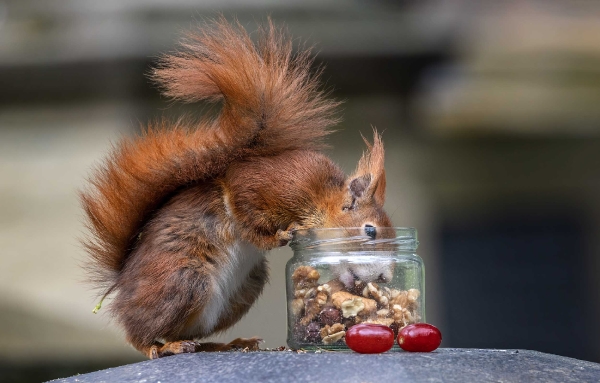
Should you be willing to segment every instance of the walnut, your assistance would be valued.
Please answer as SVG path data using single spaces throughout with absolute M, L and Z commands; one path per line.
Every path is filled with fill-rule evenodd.
M 363 302 L 363 298 L 352 298 L 341 303 L 342 315 L 345 317 L 357 316 L 359 312 L 363 311 L 365 309 L 365 305 Z
M 409 302 L 415 302 L 418 298 L 420 295 L 420 291 L 416 289 L 409 289 L 407 293 L 407 295 Z
M 403 310 L 406 311 L 406 309 L 402 309 L 401 305 L 396 304 L 392 306 L 391 310 L 394 321 L 402 326 L 404 325 L 404 317 Z
M 408 311 L 404 312 L 404 319 L 407 324 L 410 324 L 414 322 L 414 319 L 411 312 L 407 310 Z
M 339 291 L 332 295 L 332 301 L 335 307 L 342 310 L 342 314 L 344 318 L 355 316 L 359 314 L 366 316 L 376 311 L 377 304 L 374 300 L 353 295 L 353 294 L 343 291 Z
M 341 331 L 333 334 L 329 335 L 328 335 L 322 338 L 323 344 L 328 345 L 335 343 L 341 339 L 345 336 L 345 331 Z
M 389 301 L 390 306 L 398 305 L 404 308 L 408 306 L 408 292 L 404 291 L 393 290 L 391 296 L 390 303 Z
M 324 306 L 327 303 L 328 299 L 328 295 L 326 292 L 322 291 L 318 293 L 317 292 L 316 299 L 320 306 Z
M 320 276 L 319 272 L 314 268 L 310 266 L 300 266 L 293 272 L 292 276 L 292 280 L 294 284 L 295 290 L 300 289 L 308 287 L 316 287 L 318 280 Z
M 319 303 L 319 304 L 324 305 L 327 303 L 331 294 L 331 288 L 328 284 L 324 284 L 319 286 L 316 288 L 317 293 L 316 294 L 316 298 Z
M 304 308 L 304 303 L 303 299 L 293 299 L 291 303 L 291 307 L 292 313 L 295 317 L 299 317 L 303 314 Z
M 374 319 L 367 319 L 360 323 L 369 324 L 377 324 L 387 326 L 389 327 L 390 326 L 394 323 L 394 319 L 392 318 L 378 318 Z
M 309 323 L 321 312 L 322 307 L 323 306 L 318 303 L 317 299 L 312 298 L 314 299 L 309 299 L 305 301 L 305 315 L 300 321 L 301 324 L 306 326 Z
M 409 289 L 407 292 L 408 308 L 412 311 L 413 311 L 419 307 L 419 304 L 418 299 L 420 295 L 420 291 L 416 289 Z
M 329 335 L 329 331 L 330 327 L 329 325 L 324 326 L 326 327 L 321 328 L 320 333 L 321 338 L 324 338 Z
M 327 325 L 321 329 L 320 334 L 324 344 L 329 345 L 327 344 L 332 344 L 340 340 L 345 334 L 345 326 L 340 323 L 336 323 L 331 326 Z
M 336 323 L 332 325 L 327 325 L 321 329 L 321 330 L 320 334 L 322 338 L 326 337 L 327 335 L 331 335 L 337 333 L 341 331 L 345 331 L 345 326 L 340 323 Z
M 354 286 L 351 287 L 348 291 L 356 295 L 361 295 L 363 292 L 366 286 L 366 284 L 364 281 L 360 280 L 355 280 L 354 282 Z
M 379 286 L 375 283 L 369 282 L 365 288 L 365 292 L 363 292 L 363 296 L 367 297 L 371 297 L 376 300 L 381 308 L 387 308 L 389 304 L 389 299 L 384 290 L 379 288 Z
M 314 298 L 316 294 L 317 290 L 313 287 L 310 288 L 304 288 L 295 290 L 294 294 L 296 299 L 297 298 L 302 298 L 307 299 Z
M 295 319 L 294 335 L 303 341 L 330 345 L 340 341 L 345 336 L 346 330 L 358 323 L 369 323 L 383 325 L 392 328 L 395 334 L 406 325 L 418 322 L 421 318 L 419 314 L 419 305 L 420 291 L 416 289 L 401 290 L 394 289 L 371 282 L 350 279 L 347 285 L 338 278 L 329 281 L 323 284 L 318 283 L 321 274 L 314 267 L 301 266 L 294 271 L 292 278 L 294 289 L 294 297 L 290 303 L 290 311 Z
M 323 286 L 327 285 L 328 286 L 327 290 L 330 295 L 335 293 L 339 291 L 345 290 L 345 285 L 339 279 L 335 279 L 330 281 L 329 281 L 325 284 Z
M 344 291 L 340 291 L 333 294 L 332 295 L 332 302 L 336 308 L 340 309 L 341 305 L 344 301 L 353 299 L 355 296 L 348 292 Z
M 380 309 L 382 310 L 378 310 L 376 313 L 378 317 L 385 317 L 389 316 L 390 312 L 390 310 L 388 309 Z
M 392 308 L 392 317 L 394 321 L 401 327 L 414 323 L 418 320 L 419 316 L 414 316 L 407 308 L 403 308 L 399 305 L 394 305 Z
M 317 289 L 318 292 L 325 292 L 330 295 L 331 293 L 331 286 L 330 288 L 329 284 L 325 283 L 325 284 L 318 286 Z

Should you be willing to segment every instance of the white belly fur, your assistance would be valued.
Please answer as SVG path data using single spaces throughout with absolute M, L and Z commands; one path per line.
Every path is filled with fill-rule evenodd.
M 265 252 L 242 240 L 238 240 L 231 246 L 227 250 L 230 262 L 220 269 L 218 274 L 213 277 L 213 293 L 208 303 L 202 311 L 198 324 L 201 329 L 200 334 L 211 334 L 220 319 L 229 309 L 229 302 L 230 298 L 237 294 L 242 285 L 247 278 L 250 271 L 264 259 Z

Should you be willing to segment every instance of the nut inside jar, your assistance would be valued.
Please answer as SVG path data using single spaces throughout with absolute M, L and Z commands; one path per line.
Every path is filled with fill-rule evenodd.
M 292 273 L 293 293 L 293 298 L 290 304 L 290 309 L 293 320 L 293 328 L 292 335 L 298 344 L 303 344 L 319 346 L 344 345 L 345 332 L 355 324 L 364 323 L 378 324 L 390 327 L 397 336 L 399 330 L 406 326 L 420 321 L 420 306 L 419 301 L 420 291 L 416 289 L 401 290 L 373 282 L 368 282 L 357 278 L 351 283 L 343 282 L 338 278 L 330 280 L 325 283 L 319 283 L 320 274 L 316 268 L 304 265 L 296 268 Z

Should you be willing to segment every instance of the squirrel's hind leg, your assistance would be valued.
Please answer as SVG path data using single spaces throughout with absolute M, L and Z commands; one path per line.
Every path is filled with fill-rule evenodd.
M 197 346 L 195 342 L 190 340 L 186 340 L 182 341 L 168 342 L 164 344 L 156 343 L 149 347 L 136 347 L 140 351 L 146 355 L 151 359 L 156 359 L 161 357 L 184 353 L 191 353 L 196 352 L 196 348 Z
M 264 341 L 256 336 L 251 338 L 237 338 L 228 343 L 219 343 L 211 342 L 199 343 L 189 340 L 167 342 L 163 344 L 157 342 L 151 346 L 146 346 L 136 347 L 140 351 L 146 355 L 151 359 L 155 359 L 167 356 L 184 353 L 205 352 L 217 352 L 237 350 L 259 351 L 259 344 Z
M 237 338 L 228 343 L 219 343 L 211 342 L 199 343 L 189 340 L 167 342 L 163 344 L 157 342 L 150 346 L 134 345 L 139 351 L 146 355 L 150 359 L 155 359 L 167 356 L 184 353 L 205 352 L 217 352 L 237 350 L 259 351 L 259 344 L 264 341 L 256 336 L 251 338 Z
M 196 345 L 195 352 L 216 352 L 223 351 L 240 350 L 259 351 L 259 345 L 263 340 L 257 337 L 253 337 L 251 338 L 237 338 L 232 341 L 228 343 L 216 343 L 212 342 L 198 343 Z

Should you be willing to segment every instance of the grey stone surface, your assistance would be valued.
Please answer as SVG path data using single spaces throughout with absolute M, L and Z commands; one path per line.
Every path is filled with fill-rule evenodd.
M 267 351 L 246 353 L 238 352 L 185 354 L 113 368 L 52 382 L 137 382 L 141 383 L 190 382 L 289 382 L 381 382 L 385 381 L 438 382 L 600 382 L 600 364 L 532 351 L 518 350 L 440 349 L 431 353 L 412 353 L 393 351 L 384 354 L 366 355 L 349 352 L 304 353 Z

